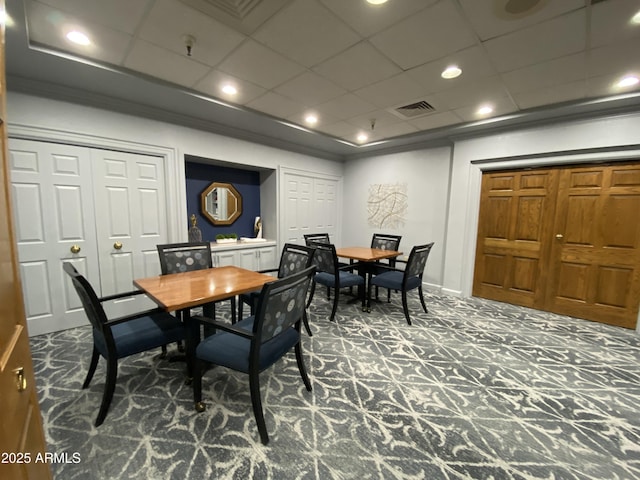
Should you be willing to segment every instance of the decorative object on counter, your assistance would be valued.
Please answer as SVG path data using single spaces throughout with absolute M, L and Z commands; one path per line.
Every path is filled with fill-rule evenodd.
M 255 216 L 254 226 L 254 230 L 255 238 L 263 238 L 261 217 L 257 216 L 256 218 Z
M 236 243 L 238 238 L 236 233 L 232 233 L 230 234 L 217 234 L 215 238 L 216 238 L 216 243 Z
M 209 220 L 213 225 L 230 225 L 242 215 L 242 196 L 232 184 L 227 183 L 213 182 L 201 193 L 201 208 L 203 216 Z
M 197 220 L 195 214 L 192 214 L 190 218 L 191 226 L 188 232 L 188 239 L 190 243 L 197 242 L 202 242 L 202 234 L 201 230 L 197 226 Z

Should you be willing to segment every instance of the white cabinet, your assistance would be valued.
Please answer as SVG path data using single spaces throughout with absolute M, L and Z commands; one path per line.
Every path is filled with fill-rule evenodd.
M 241 242 L 234 244 L 219 245 L 212 242 L 212 258 L 214 266 L 218 266 L 233 265 L 255 271 L 268 269 L 277 268 L 278 264 L 278 258 L 276 248 L 275 241 L 267 241 L 257 246 L 254 244 L 244 244 Z

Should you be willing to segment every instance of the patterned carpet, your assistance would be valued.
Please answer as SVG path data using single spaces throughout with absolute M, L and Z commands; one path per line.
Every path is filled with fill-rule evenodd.
M 193 409 L 192 392 L 183 382 L 184 364 L 159 360 L 155 352 L 121 360 L 115 396 L 105 423 L 96 429 L 93 425 L 101 397 L 105 373 L 102 360 L 90 389 L 80 390 L 90 356 L 91 340 L 89 327 L 32 338 L 32 349 L 49 452 L 79 454 L 80 462 L 53 465 L 54 479 L 417 479 L 640 479 L 640 337 L 637 332 L 483 300 L 427 295 L 430 314 L 423 314 L 415 297 L 410 304 L 414 325 L 406 325 L 398 296 L 389 304 L 375 304 L 368 315 L 342 302 L 334 324 L 326 321 L 331 305 L 318 293 L 309 311 L 314 337 L 304 337 L 305 354 L 314 392 L 307 392 L 298 374 L 293 354 L 260 376 L 270 445 L 262 446 L 254 423 L 246 377 L 219 367 L 208 370 L 202 383 L 207 410 L 199 414 Z

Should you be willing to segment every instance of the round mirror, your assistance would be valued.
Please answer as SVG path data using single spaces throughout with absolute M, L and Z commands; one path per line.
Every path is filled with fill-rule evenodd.
M 211 222 L 215 225 L 231 225 L 242 213 L 242 197 L 232 184 L 227 183 L 213 182 L 201 193 L 201 202 L 202 214 Z

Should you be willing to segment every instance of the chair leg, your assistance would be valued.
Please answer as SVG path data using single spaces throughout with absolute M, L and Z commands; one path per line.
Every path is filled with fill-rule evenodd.
M 312 301 L 315 291 L 316 284 L 315 280 L 312 280 L 310 288 L 309 297 L 307 301 L 306 307 L 308 308 L 310 305 Z
M 237 322 L 236 311 L 236 298 L 235 296 L 231 298 L 231 306 L 232 320 L 231 318 L 232 324 L 235 324 Z M 240 303 L 242 303 L 241 301 L 240 299 Z
M 337 310 L 339 299 L 339 288 L 335 288 L 334 298 L 332 310 L 330 317 L 330 321 L 334 321 L 335 315 L 335 314 Z M 329 289 L 329 287 L 326 288 Z
M 310 328 L 310 326 L 308 320 L 308 316 L 306 310 L 306 308 L 303 313 L 303 322 L 306 330 L 309 336 L 313 336 L 313 334 Z
M 295 351 L 296 359 L 299 371 L 305 385 L 307 391 L 312 391 L 311 383 L 307 373 L 302 352 L 302 348 L 300 342 L 295 346 Z
M 249 373 L 250 390 L 251 398 L 254 414 L 256 421 L 262 444 L 268 444 L 269 440 L 262 408 L 259 379 L 259 374 L 257 369 L 252 369 Z
M 403 289 L 402 294 L 402 302 L 404 314 L 406 318 L 407 323 L 411 326 L 412 324 L 409 313 L 407 301 L 407 291 Z
M 428 313 L 428 310 L 425 301 L 423 293 L 423 290 L 421 284 L 418 288 L 420 300 L 425 313 Z
M 161 359 L 165 359 L 167 356 L 167 345 L 162 345 L 161 348 L 161 353 L 159 357 Z
M 110 356 L 107 360 L 107 377 L 100 409 L 95 424 L 96 428 L 103 423 L 108 411 L 114 393 L 117 375 L 117 359 Z
M 391 289 L 387 289 L 387 303 L 390 303 L 391 301 Z
M 86 378 L 82 386 L 83 389 L 86 389 L 89 385 L 91 381 L 96 370 L 96 369 L 100 355 L 94 344 L 92 356 Z
M 203 412 L 206 408 L 205 404 L 202 401 L 202 362 L 197 358 L 195 358 L 193 364 L 193 380 L 194 404 L 196 412 Z
M 237 312 L 237 318 L 241 320 L 243 319 L 244 303 L 242 299 L 240 298 L 238 299 Z

